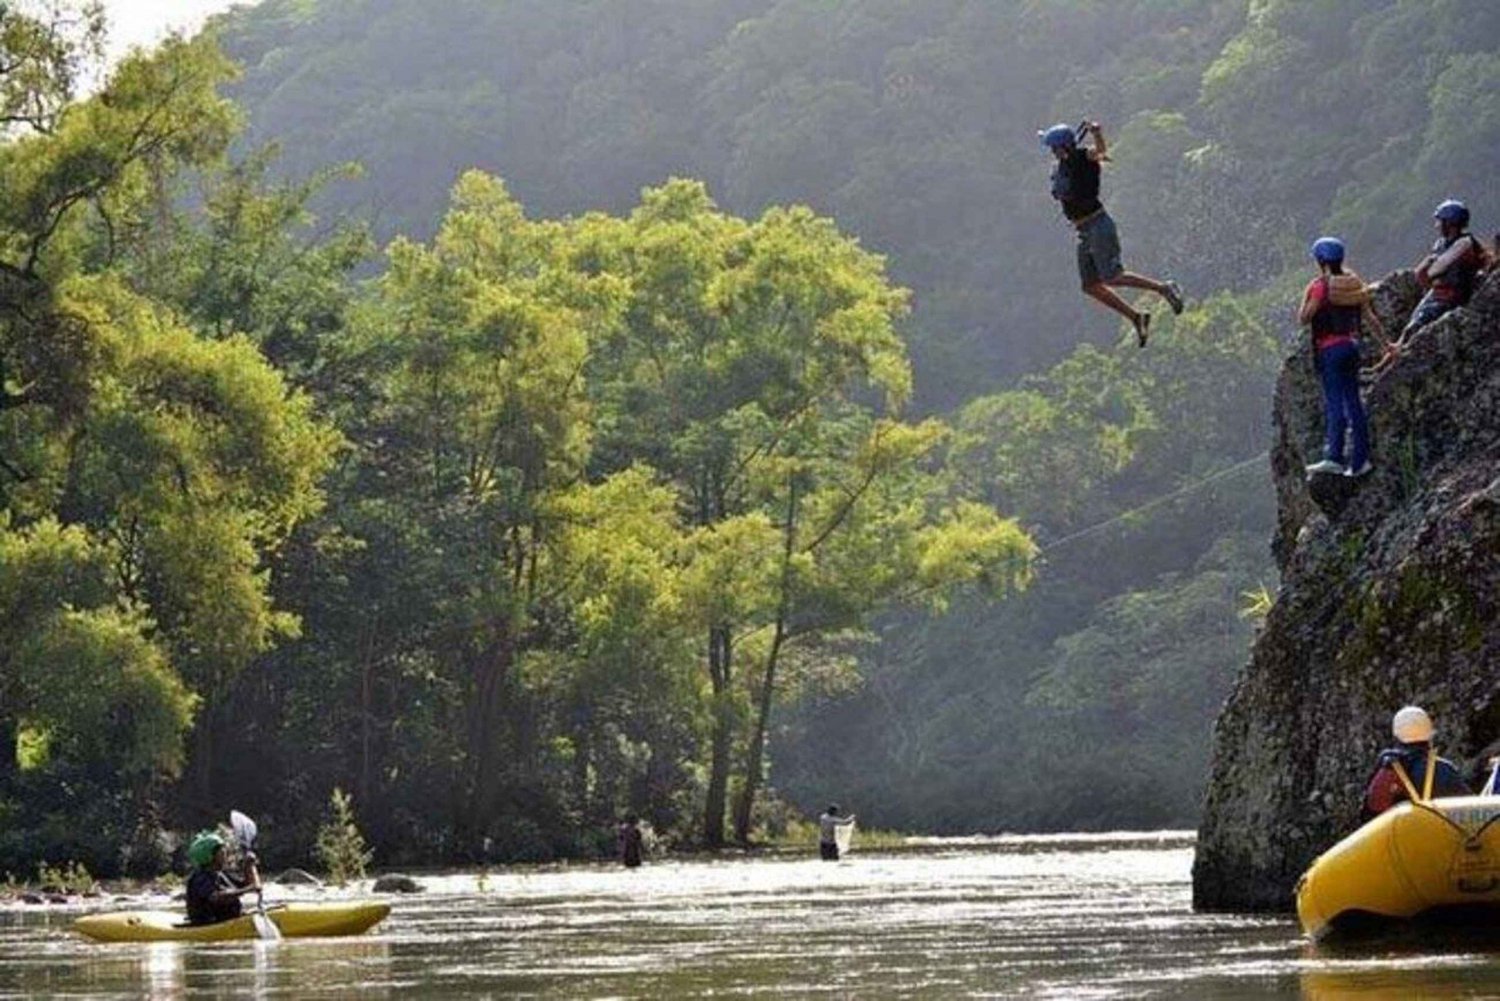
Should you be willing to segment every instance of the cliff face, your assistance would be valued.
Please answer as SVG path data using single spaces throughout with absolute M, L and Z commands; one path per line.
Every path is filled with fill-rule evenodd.
M 1435 719 L 1439 749 L 1467 772 L 1472 760 L 1500 735 L 1500 428 L 1500 276 L 1492 276 L 1469 305 L 1430 325 L 1390 371 L 1366 387 L 1375 472 L 1359 481 L 1327 480 L 1329 489 L 1312 498 L 1302 467 L 1320 457 L 1323 405 L 1306 342 L 1285 363 L 1276 392 L 1272 467 L 1280 507 L 1273 549 L 1282 571 L 1282 586 L 1246 668 L 1216 723 L 1212 766 L 1193 873 L 1195 906 L 1210 909 L 1289 909 L 1296 880 L 1316 855 L 1355 827 L 1364 783 L 1379 749 L 1390 744 L 1389 716 L 1404 703 L 1422 704 Z M 1396 274 L 1384 282 L 1376 306 L 1390 332 L 1398 332 L 1418 296 L 1411 274 Z

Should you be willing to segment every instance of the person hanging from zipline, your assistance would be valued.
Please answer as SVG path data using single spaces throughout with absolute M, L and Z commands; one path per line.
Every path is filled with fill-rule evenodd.
M 1051 194 L 1061 205 L 1064 216 L 1077 230 L 1077 263 L 1083 292 L 1127 319 L 1135 330 L 1138 345 L 1144 348 L 1149 337 L 1151 313 L 1137 310 L 1113 290 L 1117 287 L 1141 288 L 1154 292 L 1165 300 L 1176 315 L 1183 311 L 1182 291 L 1174 280 L 1161 281 L 1124 270 L 1116 225 L 1099 198 L 1101 165 L 1109 159 L 1106 142 L 1098 122 L 1084 122 L 1076 133 L 1073 127 L 1060 123 L 1037 133 L 1043 149 L 1051 152 L 1058 162 L 1051 176 Z M 1085 135 L 1093 136 L 1092 146 L 1080 145 Z

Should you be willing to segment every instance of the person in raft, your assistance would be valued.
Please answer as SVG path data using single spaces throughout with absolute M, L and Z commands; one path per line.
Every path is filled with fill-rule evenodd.
M 831 804 L 819 818 L 820 838 L 819 846 L 821 859 L 825 861 L 837 861 L 840 856 L 837 835 L 839 827 L 855 823 L 855 815 L 851 814 L 846 817 L 840 817 L 840 807 L 836 804 Z
M 1099 198 L 1101 164 L 1108 160 L 1107 145 L 1098 122 L 1085 122 L 1080 131 L 1093 137 L 1092 147 L 1080 146 L 1080 136 L 1067 124 L 1058 124 L 1038 133 L 1042 148 L 1051 152 L 1058 162 L 1051 176 L 1051 194 L 1061 205 L 1064 216 L 1077 230 L 1077 264 L 1083 292 L 1128 320 L 1134 328 L 1139 346 L 1146 346 L 1152 314 L 1136 310 L 1113 290 L 1116 286 L 1147 289 L 1164 298 L 1175 315 L 1183 311 L 1182 292 L 1174 280 L 1161 281 L 1124 270 L 1116 225 Z
M 1480 275 L 1489 263 L 1487 250 L 1479 239 L 1468 231 L 1470 212 L 1462 201 L 1448 198 L 1436 207 L 1433 217 L 1439 236 L 1430 251 L 1416 267 L 1417 281 L 1426 290 L 1401 335 L 1400 343 L 1405 344 L 1422 328 L 1453 309 L 1466 304 L 1472 295 Z
M 256 866 L 256 856 L 250 852 L 244 852 L 242 878 L 237 878 L 225 871 L 225 842 L 217 833 L 206 831 L 197 835 L 189 845 L 188 856 L 194 867 L 186 882 L 186 905 L 189 924 L 210 924 L 239 917 L 242 913 L 241 896 L 261 890 L 261 881 Z
M 1424 790 L 1429 761 L 1434 763 L 1432 794 L 1434 798 L 1469 795 L 1470 791 L 1456 767 L 1447 759 L 1436 756 L 1432 746 L 1434 727 L 1429 715 L 1419 706 L 1406 706 L 1396 712 L 1392 721 L 1392 731 L 1398 746 L 1380 753 L 1375 770 L 1367 784 L 1361 818 L 1367 820 L 1384 812 L 1399 802 L 1411 798 L 1397 768 L 1404 775 L 1419 796 Z
M 641 866 L 643 859 L 643 834 L 639 825 L 639 818 L 632 813 L 618 826 L 617 837 L 620 860 L 625 867 L 632 868 Z
M 1382 326 L 1370 306 L 1371 292 L 1356 273 L 1344 270 L 1345 246 L 1340 239 L 1324 236 L 1311 245 L 1311 253 L 1320 271 L 1305 289 L 1298 315 L 1299 324 L 1311 326 L 1315 363 L 1323 389 L 1325 420 L 1325 442 L 1323 459 L 1306 467 L 1307 474 L 1341 474 L 1357 477 L 1370 472 L 1368 422 L 1360 395 L 1359 373 L 1360 363 L 1359 335 L 1368 330 L 1383 343 L 1387 360 L 1394 349 L 1386 342 Z M 1352 442 L 1348 465 L 1344 464 L 1346 431 Z

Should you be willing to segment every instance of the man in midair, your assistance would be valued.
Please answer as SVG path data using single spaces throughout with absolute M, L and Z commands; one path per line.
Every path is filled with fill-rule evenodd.
M 1161 281 L 1124 270 L 1116 225 L 1099 198 L 1101 164 L 1108 160 L 1107 145 L 1098 122 L 1084 122 L 1079 132 L 1093 137 L 1092 147 L 1079 144 L 1082 136 L 1067 124 L 1059 124 L 1038 133 L 1042 148 L 1051 152 L 1058 162 L 1051 176 L 1051 193 L 1078 234 L 1077 261 L 1083 292 L 1127 319 L 1134 328 L 1139 346 L 1144 347 L 1148 341 L 1151 313 L 1137 310 L 1114 291 L 1116 287 L 1143 288 L 1162 296 L 1176 315 L 1183 310 L 1182 292 L 1174 280 Z

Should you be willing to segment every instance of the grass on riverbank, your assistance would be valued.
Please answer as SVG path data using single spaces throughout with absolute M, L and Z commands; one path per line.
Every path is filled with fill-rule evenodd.
M 820 839 L 819 824 L 815 821 L 791 821 L 782 835 L 769 839 L 766 843 L 767 847 L 779 852 L 802 851 L 815 852 Z M 902 832 L 862 827 L 856 824 L 850 849 L 867 851 L 900 849 L 907 846 L 910 835 Z

